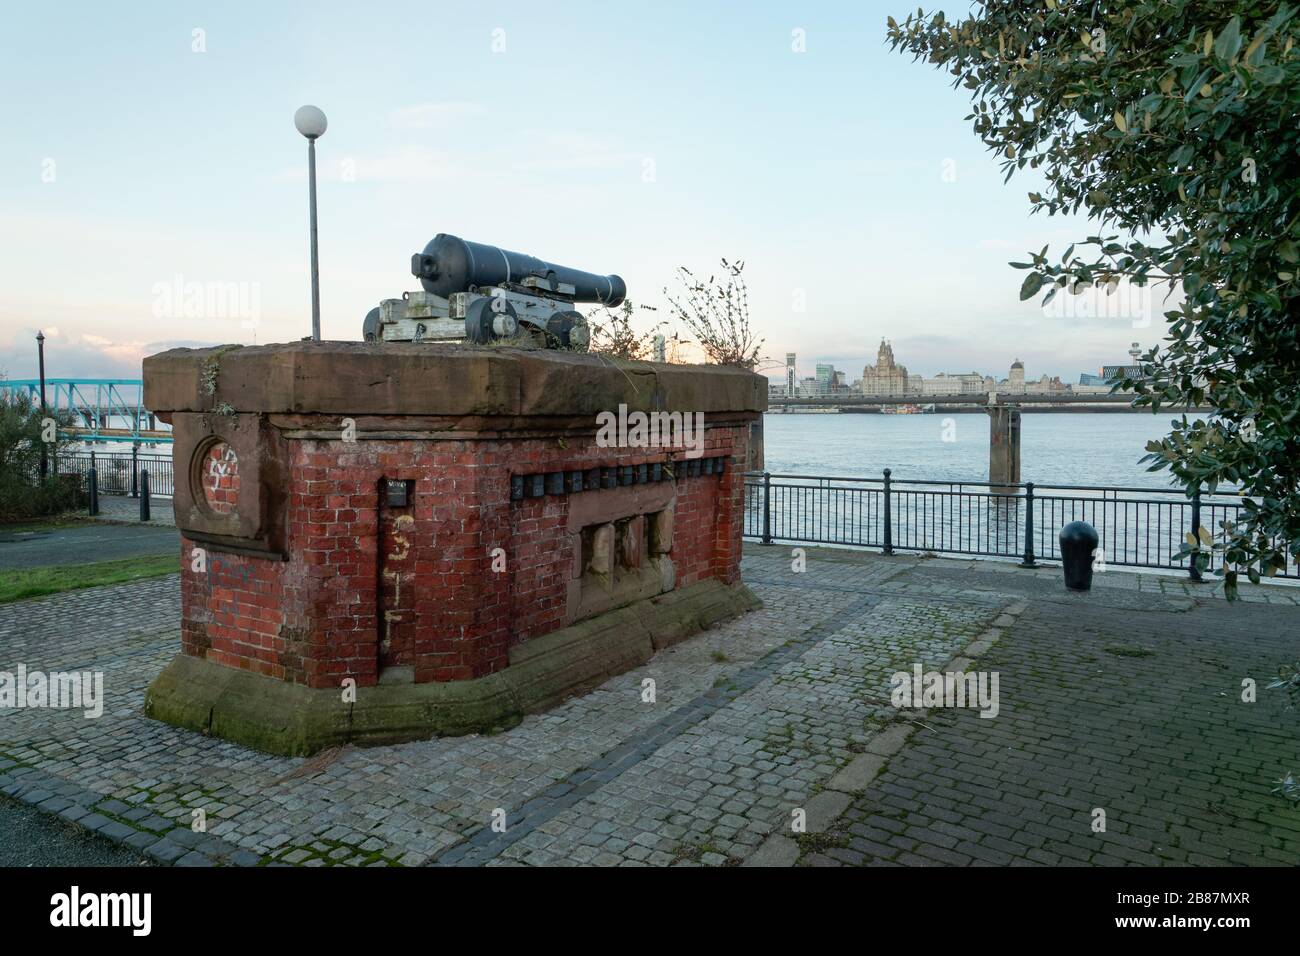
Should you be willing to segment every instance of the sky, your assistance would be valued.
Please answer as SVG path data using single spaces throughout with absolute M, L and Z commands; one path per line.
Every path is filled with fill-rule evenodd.
M 970 103 L 947 75 L 885 46 L 885 17 L 907 10 L 896 0 L 845 2 L 438 2 L 78 3 L 14 4 L 6 10 L 0 44 L 0 369 L 11 378 L 34 377 L 36 329 L 46 332 L 47 375 L 138 378 L 142 356 L 178 345 L 291 341 L 310 333 L 306 141 L 293 129 L 293 112 L 307 102 L 324 109 L 330 124 L 318 147 L 322 337 L 357 341 L 368 309 L 419 285 L 409 272 L 410 256 L 441 231 L 625 280 L 645 326 L 663 317 L 678 265 L 708 275 L 721 257 L 744 262 L 752 319 L 772 376 L 794 350 L 801 376 L 828 362 L 857 378 L 885 337 L 911 373 L 1005 372 L 1020 357 L 1029 376 L 1077 376 L 1124 360 L 1131 341 L 1153 346 L 1162 308 L 1135 296 L 1061 298 L 1049 310 L 1017 300 L 1022 274 L 1006 264 L 1048 244 L 1056 250 L 1093 232 L 1087 221 L 1029 215 L 1028 193 L 1038 181 L 1018 174 L 1009 184 L 964 119 Z

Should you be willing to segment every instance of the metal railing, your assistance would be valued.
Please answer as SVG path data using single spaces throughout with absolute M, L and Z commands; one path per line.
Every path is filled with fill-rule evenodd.
M 1107 564 L 1188 571 L 1192 579 L 1201 579 L 1191 556 L 1180 554 L 1190 535 L 1203 527 L 1215 534 L 1225 521 L 1236 522 L 1245 508 L 1243 496 L 1234 492 L 1199 492 L 1192 497 L 1171 489 L 1075 485 L 997 484 L 993 483 L 897 479 L 887 468 L 880 479 L 796 475 L 755 472 L 745 473 L 745 536 L 765 543 L 782 542 L 879 547 L 886 554 L 908 551 L 1021 559 L 1023 566 L 1034 566 L 1038 560 L 1060 560 L 1058 533 L 1064 524 L 1079 519 L 1094 525 L 1100 536 L 1100 556 Z M 1281 577 L 1297 577 L 1300 570 L 1291 556 Z M 1207 572 L 1214 571 L 1213 554 Z
M 58 454 L 50 469 L 61 474 L 78 474 L 84 477 L 90 470 L 93 462 L 96 470 L 99 493 L 138 496 L 140 470 L 148 470 L 151 494 L 158 496 L 174 496 L 173 462 L 171 455 L 153 455 L 128 452 L 105 453 L 78 451 Z

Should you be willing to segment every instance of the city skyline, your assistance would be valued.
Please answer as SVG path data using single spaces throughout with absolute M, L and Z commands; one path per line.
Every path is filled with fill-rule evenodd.
M 931 368 L 909 358 L 906 364 L 899 362 L 905 373 L 918 372 L 926 378 L 975 374 L 1000 380 L 1011 380 L 1018 364 L 1022 382 L 1034 383 L 1043 378 L 1059 378 L 1063 384 L 1078 384 L 1082 376 L 1100 376 L 1104 366 L 1128 365 L 1118 353 L 1105 362 L 1091 368 L 1080 368 L 1069 375 L 1036 369 L 1032 375 L 1027 364 L 1018 353 L 1007 361 L 1004 371 L 976 368 Z M 844 360 L 856 363 L 842 369 L 836 361 L 820 355 L 807 359 L 799 359 L 797 350 L 786 354 L 786 361 L 778 368 L 765 368 L 761 370 L 772 384 L 784 385 L 789 379 L 788 362 L 792 353 L 796 358 L 797 382 L 821 380 L 824 367 L 845 376 L 845 385 L 853 389 L 860 384 L 863 374 L 872 364 L 870 359 L 855 358 Z M 1143 343 L 1131 342 L 1121 351 L 1131 357 Z M 895 339 L 882 338 L 881 345 L 889 347 L 891 360 L 896 353 L 893 348 Z M 807 365 L 812 365 L 815 370 L 814 374 L 806 374 Z

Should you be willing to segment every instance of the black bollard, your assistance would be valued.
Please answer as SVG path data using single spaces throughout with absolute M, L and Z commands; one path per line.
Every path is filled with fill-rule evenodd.
M 1078 591 L 1090 591 L 1092 581 L 1094 553 L 1099 543 L 1099 535 L 1091 525 L 1082 521 L 1073 521 L 1064 526 L 1059 535 L 1059 542 L 1062 558 L 1065 583 L 1067 589 Z
M 140 472 L 140 520 L 147 523 L 150 519 L 150 493 L 149 474 L 147 470 L 142 469 Z
M 89 515 L 94 516 L 99 515 L 99 502 L 98 491 L 97 470 L 92 466 L 87 475 L 89 498 Z

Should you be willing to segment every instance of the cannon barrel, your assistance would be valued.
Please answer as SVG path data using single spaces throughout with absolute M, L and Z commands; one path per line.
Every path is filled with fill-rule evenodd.
M 600 275 L 549 263 L 534 257 L 446 234 L 437 234 L 422 251 L 412 257 L 412 274 L 419 278 L 425 291 L 445 298 L 454 293 L 469 291 L 471 286 L 489 287 L 507 283 L 520 283 L 529 276 L 548 279 L 553 283 L 565 283 L 574 286 L 573 302 L 598 302 L 608 306 L 616 306 L 624 300 L 627 291 L 624 281 L 618 275 Z

